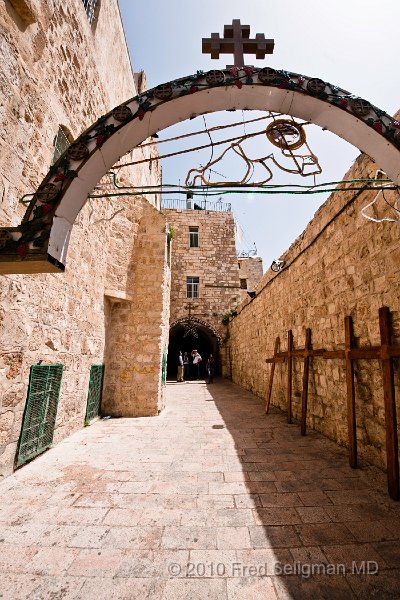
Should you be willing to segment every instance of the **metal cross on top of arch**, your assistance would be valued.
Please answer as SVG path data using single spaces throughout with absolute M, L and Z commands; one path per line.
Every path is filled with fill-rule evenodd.
M 202 50 L 203 54 L 210 54 L 212 59 L 219 59 L 220 54 L 234 54 L 234 67 L 241 69 L 245 65 L 244 58 L 244 54 L 255 54 L 257 59 L 264 59 L 266 54 L 272 54 L 274 49 L 274 39 L 266 39 L 264 34 L 257 33 L 255 39 L 250 39 L 250 26 L 241 24 L 240 19 L 234 19 L 231 25 L 224 25 L 224 37 L 221 39 L 218 33 L 212 33 L 210 38 L 203 38 L 202 43 Z M 227 70 L 233 66 L 228 65 Z
M 170 126 L 199 115 L 226 110 L 258 110 L 284 114 L 317 125 L 334 133 L 369 155 L 396 185 L 400 185 L 400 122 L 367 101 L 321 79 L 270 67 L 234 66 L 230 69 L 203 71 L 162 84 L 128 100 L 101 117 L 83 133 L 76 140 L 51 168 L 33 196 L 21 224 L 17 227 L 0 227 L 0 274 L 21 273 L 58 272 L 65 270 L 68 247 L 73 224 L 95 186 L 120 158 L 151 136 Z M 146 193 L 144 188 L 135 193 Z

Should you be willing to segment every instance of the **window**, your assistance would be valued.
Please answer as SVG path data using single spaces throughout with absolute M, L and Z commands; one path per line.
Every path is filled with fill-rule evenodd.
M 195 247 L 199 247 L 199 228 L 197 227 L 189 227 L 189 246 L 190 248 Z
M 188 277 L 186 278 L 187 288 L 187 298 L 198 298 L 199 296 L 199 277 Z
M 240 279 L 240 288 L 243 289 L 247 289 L 247 279 Z
M 86 11 L 89 23 L 92 24 L 95 18 L 95 12 L 96 8 L 97 0 L 82 0 L 85 10 Z
M 72 136 L 68 135 L 67 128 L 63 127 L 64 126 L 59 126 L 58 131 L 54 139 L 53 145 L 54 145 L 52 162 L 51 165 L 55 164 L 60 157 L 68 148 L 71 144 Z

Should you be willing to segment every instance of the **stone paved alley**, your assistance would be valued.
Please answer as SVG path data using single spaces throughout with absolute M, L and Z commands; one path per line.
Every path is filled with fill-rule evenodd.
M 387 498 L 385 477 L 373 467 L 350 471 L 345 451 L 313 431 L 301 439 L 298 425 L 287 425 L 285 415 L 275 410 L 266 418 L 261 400 L 227 382 L 206 386 L 202 381 L 185 384 L 168 384 L 167 409 L 157 418 L 103 420 L 81 430 L 0 484 L 0 598 L 16 600 L 21 598 L 48 599 L 197 599 L 310 598 L 314 599 L 379 598 L 398 598 L 400 579 L 400 505 Z M 359 569 L 369 560 L 371 573 L 378 568 L 380 573 L 368 576 L 351 572 L 353 563 Z M 307 578 L 309 565 L 321 573 Z M 324 575 L 329 568 L 339 573 Z M 281 574 L 284 568 L 293 574 Z

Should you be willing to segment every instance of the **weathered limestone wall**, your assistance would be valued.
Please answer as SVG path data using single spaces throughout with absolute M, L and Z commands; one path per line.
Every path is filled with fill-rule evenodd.
M 247 284 L 246 288 L 241 290 L 241 301 L 245 300 L 248 296 L 246 291 L 253 291 L 255 290 L 263 275 L 263 265 L 262 258 L 255 256 L 256 257 L 249 256 L 251 257 L 238 257 L 239 274 L 240 280 L 245 279 Z
M 234 221 L 232 213 L 201 210 L 169 209 L 163 211 L 166 216 L 168 223 L 172 224 L 175 231 L 171 247 L 171 296 L 170 319 L 171 325 L 180 318 L 188 317 L 186 279 L 189 275 L 200 278 L 199 298 L 192 300 L 196 307 L 192 314 L 205 321 L 223 337 L 225 333 L 225 327 L 221 321 L 224 314 L 239 303 L 240 297 L 239 270 L 236 253 L 234 231 Z M 199 227 L 199 248 L 189 248 L 189 227 Z
M 133 250 L 131 262 L 131 272 L 128 278 L 130 283 L 125 299 L 121 301 L 117 296 L 108 297 L 108 314 L 106 363 L 109 367 L 106 371 L 102 406 L 103 412 L 116 417 L 120 416 L 131 417 L 157 415 L 164 406 L 164 388 L 161 384 L 161 374 L 163 349 L 168 342 L 169 296 L 170 271 L 165 262 L 167 235 L 165 217 L 143 199 L 143 213 L 139 223 L 138 238 Z
M 140 197 L 89 200 L 73 227 L 65 273 L 30 276 L 4 276 L 0 278 L 0 477 L 12 471 L 27 392 L 30 366 L 38 362 L 65 364 L 56 427 L 55 442 L 83 425 L 91 364 L 105 363 L 108 373 L 112 358 L 105 347 L 112 336 L 107 324 L 113 299 L 128 300 L 133 288 L 131 277 L 151 278 L 153 266 L 150 262 L 139 271 L 133 261 L 136 251 L 135 241 L 149 218 L 149 228 L 153 227 L 153 209 Z M 81 0 L 72 0 L 67 3 L 39 0 L 6 0 L 0 7 L 0 46 L 1 62 L 0 85 L 0 174 L 0 225 L 17 225 L 26 209 L 17 201 L 23 194 L 33 191 L 48 170 L 53 152 L 53 140 L 60 124 L 66 125 L 74 138 L 100 116 L 136 93 L 135 83 L 125 42 L 116 0 L 102 0 L 97 21 L 90 26 Z M 124 185 L 140 185 L 143 180 L 158 184 L 160 172 L 158 164 L 154 159 L 151 173 L 145 165 L 123 170 L 119 176 Z M 157 233 L 152 234 L 158 250 L 165 245 L 165 231 L 158 215 Z M 158 369 L 155 350 L 163 344 L 164 330 L 158 326 L 159 338 L 154 338 L 152 362 Z M 142 387 L 141 393 L 154 414 L 154 381 L 145 395 Z M 95 193 L 118 192 L 105 178 L 96 188 Z M 156 304 L 166 295 L 160 283 L 158 292 L 153 290 Z M 135 305 L 144 323 L 146 305 Z M 128 338 L 127 345 L 136 353 L 136 348 Z M 138 358 L 134 364 L 142 366 Z
M 247 300 L 229 326 L 230 339 L 228 347 L 231 357 L 231 367 L 233 380 L 265 399 L 268 379 L 271 366 L 265 364 L 265 358 L 272 357 L 275 337 L 280 336 L 282 349 L 286 349 L 287 330 L 293 329 L 295 347 L 304 347 L 305 328 L 311 327 L 314 348 L 339 349 L 344 348 L 344 316 L 353 316 L 356 341 L 360 346 L 380 344 L 378 317 L 378 307 L 385 305 L 391 308 L 394 342 L 400 343 L 400 258 L 399 223 L 387 222 L 379 224 L 366 220 L 359 211 L 373 200 L 377 191 L 367 191 L 351 202 L 355 192 L 333 194 L 317 212 L 308 227 L 283 256 L 287 266 L 282 272 L 276 274 L 269 270 L 257 287 L 257 296 L 253 301 Z M 316 429 L 342 444 L 347 446 L 346 389 L 344 361 L 316 358 L 311 361 L 308 415 L 308 426 Z M 379 361 L 356 361 L 355 369 L 357 414 L 357 433 L 360 455 L 379 466 L 385 467 L 385 429 L 382 385 Z M 272 403 L 286 409 L 286 364 L 276 366 Z M 344 179 L 374 177 L 378 166 L 362 154 Z M 294 359 L 294 417 L 299 419 L 302 382 L 302 361 Z M 370 214 L 374 216 L 388 216 L 389 208 L 381 194 Z M 385 199 L 393 203 L 396 197 L 395 192 L 385 191 Z M 396 377 L 398 401 L 400 400 L 398 371 Z
M 60 123 L 66 126 L 74 138 L 98 117 L 135 93 L 135 85 L 116 0 L 102 0 L 95 27 L 89 23 L 81 0 L 72 0 L 66 3 L 43 0 L 6 0 L 0 7 L 0 52 L 2 57 L 0 83 L 1 102 L 0 107 L 0 120 L 2 124 L 0 138 L 2 202 L 0 208 L 0 218 L 2 225 L 18 224 L 25 208 L 18 204 L 18 198 L 36 187 L 49 167 L 53 151 L 53 141 Z M 29 6 L 33 21 L 28 24 L 14 8 L 22 4 Z

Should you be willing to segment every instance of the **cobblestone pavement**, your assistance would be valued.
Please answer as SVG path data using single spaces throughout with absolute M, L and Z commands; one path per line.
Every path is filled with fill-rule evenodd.
M 349 469 L 345 451 L 313 431 L 302 439 L 298 425 L 288 425 L 283 414 L 275 410 L 266 418 L 261 400 L 227 382 L 207 386 L 202 381 L 168 385 L 167 409 L 158 417 L 99 421 L 75 434 L 0 484 L 0 598 L 5 599 L 160 599 L 240 599 L 299 598 L 304 599 L 399 598 L 400 568 L 400 506 L 387 497 L 385 477 L 375 468 Z M 356 572 L 365 568 L 371 575 Z

